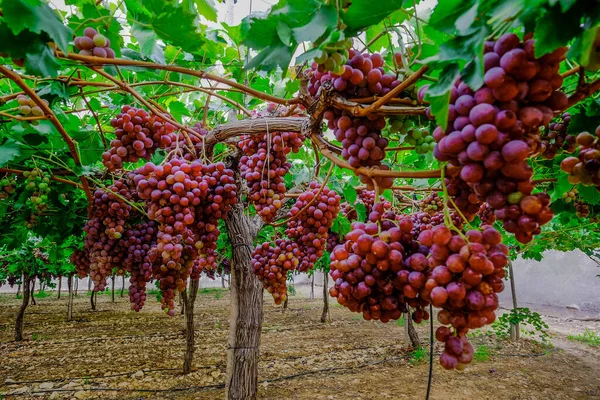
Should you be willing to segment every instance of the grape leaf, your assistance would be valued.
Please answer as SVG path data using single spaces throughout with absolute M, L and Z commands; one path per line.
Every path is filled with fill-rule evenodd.
M 404 0 L 388 0 L 384 1 L 362 0 L 352 0 L 352 3 L 346 12 L 341 15 L 343 21 L 346 25 L 349 33 L 353 33 L 379 23 L 385 18 L 394 12 L 402 8 L 402 4 Z
M 60 68 L 60 64 L 56 60 L 52 51 L 49 47 L 43 44 L 40 44 L 39 50 L 35 52 L 26 54 L 25 61 L 25 67 L 28 72 L 36 76 L 49 77 L 54 77 L 58 75 L 58 69 Z
M 22 144 L 17 142 L 12 139 L 8 139 L 4 144 L 0 146 L 0 167 L 5 165 L 9 162 L 20 156 L 21 152 Z
M 57 14 L 46 4 L 39 0 L 2 0 L 0 3 L 2 10 L 4 20 L 16 35 L 25 30 L 40 34 L 45 31 L 49 36 L 63 52 L 68 52 L 68 44 L 71 39 L 72 31 L 60 21 Z
M 154 50 L 157 41 L 157 37 L 154 31 L 145 26 L 138 23 L 134 23 L 132 27 L 132 34 L 139 43 L 140 51 L 142 57 L 150 57 Z
M 307 24 L 293 29 L 294 37 L 299 44 L 305 41 L 309 41 L 314 42 L 326 33 L 326 32 L 335 28 L 337 24 L 337 12 L 335 8 L 331 6 L 319 8 L 317 12 L 312 17 L 309 23 Z
M 285 46 L 282 42 L 278 45 L 268 47 L 263 50 L 249 62 L 246 66 L 247 69 L 253 69 L 270 70 L 274 69 L 278 66 L 285 70 L 288 66 L 297 45 L 293 47 Z
M 439 81 L 435 86 L 430 87 L 427 92 L 426 99 L 430 104 L 431 113 L 436 117 L 436 122 L 445 129 L 448 121 L 448 111 L 450 96 L 450 92 L 455 80 L 461 75 L 457 64 L 449 64 L 441 73 Z
M 429 26 L 446 33 L 452 33 L 457 29 L 464 30 L 464 27 L 458 28 L 457 23 L 459 22 L 463 23 L 467 20 L 462 18 L 464 14 L 468 13 L 472 8 L 477 6 L 476 0 L 444 0 L 446 1 L 439 2 L 435 8 L 429 20 Z
M 217 23 L 217 11 L 214 4 L 213 0 L 194 0 L 200 14 L 209 20 Z
M 571 7 L 568 12 L 563 12 L 560 3 L 548 8 L 543 12 L 538 15 L 534 32 L 534 39 L 536 40 L 535 53 L 536 57 L 539 57 L 554 50 L 559 47 L 567 45 L 570 40 L 583 32 L 580 26 L 581 16 L 581 10 L 578 8 L 584 6 L 580 3 L 577 7 Z M 560 29 L 556 28 L 560 25 Z

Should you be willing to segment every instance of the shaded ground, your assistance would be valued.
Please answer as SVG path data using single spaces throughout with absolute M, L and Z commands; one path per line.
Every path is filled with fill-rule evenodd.
M 0 392 L 5 398 L 158 399 L 223 399 L 226 337 L 228 333 L 229 305 L 228 292 L 217 289 L 201 291 L 196 304 L 196 339 L 195 372 L 185 377 L 179 373 L 183 360 L 184 340 L 182 315 L 171 318 L 162 313 L 156 299 L 150 297 L 142 313 L 129 312 L 128 298 L 119 298 L 112 304 L 108 295 L 99 296 L 97 311 L 89 310 L 89 296 L 78 296 L 75 305 L 76 322 L 66 322 L 66 299 L 45 298 L 29 308 L 25 320 L 25 343 L 12 343 L 14 318 L 20 303 L 13 295 L 0 295 Z M 320 324 L 321 299 L 312 301 L 291 297 L 289 309 L 284 314 L 266 298 L 259 376 L 261 381 L 259 397 L 265 399 L 425 399 L 428 366 L 426 353 L 415 355 L 403 342 L 403 328 L 397 323 L 384 324 L 364 321 L 357 315 L 336 306 L 332 307 L 332 323 Z M 600 399 L 600 349 L 566 340 L 567 325 L 550 321 L 552 326 L 560 325 L 553 340 L 559 348 L 550 351 L 532 342 L 500 343 L 487 336 L 473 338 L 473 345 L 489 352 L 489 361 L 476 361 L 464 372 L 443 371 L 435 358 L 431 399 Z M 428 340 L 428 324 L 416 327 L 425 344 Z

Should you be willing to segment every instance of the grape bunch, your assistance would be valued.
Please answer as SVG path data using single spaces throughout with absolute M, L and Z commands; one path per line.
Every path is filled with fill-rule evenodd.
M 588 204 L 582 201 L 576 201 L 574 205 L 576 212 L 577 217 L 582 218 L 587 218 L 590 214 L 590 210 Z
M 252 264 L 253 272 L 261 282 L 265 288 L 273 297 L 275 304 L 279 305 L 287 299 L 287 273 L 296 269 L 300 263 L 301 253 L 297 243 L 289 240 L 277 239 L 274 246 L 266 242 L 256 247 L 252 254 Z
M 549 198 L 541 194 L 531 195 L 534 188 L 532 181 L 533 170 L 526 160 L 540 152 L 540 128 L 549 124 L 553 117 L 553 111 L 565 108 L 567 104 L 567 96 L 558 90 L 564 81 L 559 72 L 559 64 L 565 58 L 566 48 L 560 48 L 539 58 L 534 55 L 535 42 L 528 34 L 523 42 L 513 33 L 502 35 L 496 42 L 486 42 L 484 58 L 484 86 L 474 92 L 465 82 L 457 79 L 450 95 L 448 126 L 444 131 L 439 125 L 433 134 L 437 144 L 433 153 L 439 161 L 448 161 L 459 169 L 458 178 L 470 186 L 479 200 L 487 202 L 496 212 L 497 218 L 503 221 L 505 229 L 513 234 L 520 243 L 528 243 L 553 216 L 549 203 Z M 418 93 L 421 99 L 426 89 Z
M 434 214 L 430 214 L 426 212 L 415 212 L 417 213 L 411 214 L 410 218 L 413 224 L 413 229 L 411 232 L 414 236 L 418 236 L 422 231 L 429 230 L 436 226 L 445 224 L 445 216 L 443 212 L 438 212 Z M 463 225 L 463 219 L 455 212 L 453 211 L 449 213 L 450 221 L 456 228 L 461 229 Z
M 265 222 L 272 222 L 277 212 L 282 206 L 286 189 L 284 181 L 284 177 L 292 166 L 287 160 L 287 155 L 291 152 L 297 153 L 302 145 L 305 138 L 302 134 L 293 132 L 274 132 L 261 135 L 250 136 L 240 141 L 239 146 L 244 154 L 240 160 L 240 169 L 241 175 L 246 181 L 249 189 L 248 196 L 256 208 L 257 212 Z
M 462 168 L 450 165 L 446 167 L 446 176 L 444 180 L 449 197 L 453 200 L 447 205 L 451 208 L 456 208 L 468 221 L 472 221 L 479 210 L 482 204 L 474 190 L 470 185 L 459 177 Z
M 354 117 L 348 112 L 344 112 L 334 109 L 330 109 L 325 112 L 324 117 L 328 122 L 328 127 L 333 130 L 336 139 L 342 143 L 342 156 L 353 168 L 364 167 L 371 167 L 375 169 L 389 170 L 388 166 L 382 164 L 382 161 L 385 157 L 385 149 L 388 144 L 388 140 L 382 136 L 382 131 L 386 123 L 385 118 L 371 115 L 367 117 Z M 374 181 L 380 189 L 390 188 L 393 184 L 393 179 L 388 177 L 375 177 Z M 359 175 L 361 182 L 367 185 L 368 190 L 373 190 L 374 186 L 373 181 L 368 177 L 364 175 Z
M 34 168 L 32 171 L 23 171 L 23 175 L 25 178 L 26 185 L 25 187 L 27 191 L 31 192 L 31 196 L 27 199 L 27 204 L 31 206 L 32 210 L 29 221 L 27 223 L 27 227 L 30 228 L 36 225 L 38 219 L 48 208 L 48 196 L 50 192 L 50 180 L 48 175 L 38 168 Z
M 89 275 L 90 267 L 90 263 L 87 252 L 80 249 L 76 249 L 72 254 L 70 258 L 70 262 L 75 266 L 76 270 L 77 276 L 82 279 Z
M 191 149 L 188 141 L 183 133 L 179 131 L 170 134 L 169 137 L 171 144 L 165 147 L 166 153 L 171 157 L 183 158 L 184 159 L 191 162 L 198 158 L 198 156 L 202 154 L 205 149 L 203 139 L 208 133 L 208 131 L 202 122 L 197 122 L 191 129 L 196 132 L 199 136 L 191 135 L 187 135 L 192 144 L 193 148 Z
M 561 169 L 569 175 L 568 180 L 573 184 L 581 183 L 586 186 L 595 186 L 600 192 L 600 126 L 598 126 L 593 134 L 586 132 L 582 132 L 577 135 L 576 141 L 580 148 L 578 157 L 567 157 L 561 163 Z
M 145 303 L 146 297 L 146 285 L 152 278 L 152 262 L 150 259 L 150 251 L 152 247 L 156 245 L 156 238 L 158 230 L 154 221 L 147 221 L 127 228 L 124 234 L 122 245 L 126 250 L 126 257 L 123 261 L 123 266 L 131 274 L 130 279 L 129 294 L 132 310 L 139 312 Z
M 435 147 L 436 143 L 430 131 L 427 127 L 416 127 L 412 120 L 400 116 L 396 116 L 390 119 L 390 127 L 389 129 L 391 134 L 399 134 L 402 138 L 403 142 L 415 147 L 415 152 L 418 154 L 425 154 L 431 152 Z
M 231 274 L 231 262 L 229 258 L 225 257 L 223 257 L 218 265 L 217 270 L 217 271 L 220 276 L 227 275 Z
M 89 275 L 94 283 L 94 291 L 103 291 L 107 285 L 106 278 L 111 275 L 114 268 L 120 267 L 127 254 L 122 240 L 126 225 L 131 217 L 132 206 L 128 203 L 132 201 L 131 188 L 125 177 L 114 181 L 109 187 L 97 189 L 93 195 L 93 212 L 84 229 L 86 233 L 84 241 L 84 250 L 89 261 Z
M 370 54 L 363 54 L 353 49 L 349 49 L 349 60 L 339 70 L 339 74 L 330 71 L 326 71 L 315 62 L 312 66 L 313 73 L 308 88 L 309 93 L 313 96 L 316 95 L 320 87 L 324 82 L 328 81 L 332 82 L 334 89 L 346 98 L 359 97 L 383 96 L 392 89 L 398 86 L 400 82 L 395 75 L 386 73 L 383 68 L 384 62 L 383 57 L 378 53 Z
M 0 179 L 0 200 L 2 200 L 6 199 L 12 194 L 15 192 L 16 179 L 9 175 L 7 175 L 1 178 Z
M 543 132 L 541 138 L 541 144 L 540 151 L 543 158 L 548 159 L 553 159 L 559 151 L 569 153 L 573 153 L 576 149 L 576 140 L 575 136 L 568 134 L 567 131 L 571 120 L 571 116 L 567 111 L 559 117 L 551 122 Z
M 110 40 L 103 35 L 99 33 L 93 28 L 88 27 L 84 29 L 84 36 L 75 37 L 74 42 L 75 47 L 79 50 L 80 55 L 101 57 L 104 58 L 115 58 L 115 54 L 114 50 L 110 48 Z
M 564 202 L 566 203 L 570 203 L 575 201 L 576 200 L 578 196 L 578 192 L 577 188 L 573 187 L 572 189 L 568 191 L 563 193 L 562 197 Z
M 288 213 L 288 218 L 294 218 L 288 222 L 285 234 L 293 241 L 297 243 L 300 251 L 300 262 L 296 270 L 305 272 L 313 268 L 315 263 L 323 256 L 327 243 L 328 233 L 339 211 L 341 197 L 333 190 L 326 186 L 322 187 L 318 182 L 311 182 L 307 191 L 300 195 Z
M 19 105 L 19 112 L 22 116 L 26 117 L 33 116 L 40 116 L 44 115 L 44 111 L 31 99 L 25 95 L 18 95 L 16 99 Z M 38 125 L 40 121 L 34 120 L 29 122 L 33 125 Z M 49 106 L 49 102 L 44 99 L 40 100 L 47 106 Z
M 323 50 L 319 57 L 314 58 L 314 62 L 319 66 L 317 67 L 320 72 L 324 72 L 328 71 L 340 75 L 344 74 L 345 68 L 344 69 L 349 57 L 349 51 L 353 43 L 352 38 L 343 39 L 340 31 L 334 31 L 329 40 L 325 45 Z
M 443 210 L 443 202 L 438 193 L 433 191 L 432 193 L 425 197 L 419 204 L 419 206 L 422 211 L 432 215 L 436 214 L 438 212 Z
M 203 269 L 216 269 L 216 243 L 219 235 L 218 222 L 237 200 L 237 188 L 232 170 L 226 168 L 223 163 L 205 165 L 198 161 L 190 161 L 179 158 L 172 158 L 161 165 L 147 164 L 135 171 L 133 178 L 139 197 L 147 203 L 149 219 L 158 223 L 158 229 L 156 243 L 149 251 L 149 257 L 153 265 L 153 277 L 159 281 L 159 286 L 163 294 L 161 301 L 165 310 L 170 315 L 174 315 L 174 303 L 175 293 L 185 290 L 188 277 L 198 278 Z
M 123 168 L 123 162 L 136 162 L 141 159 L 149 160 L 152 156 L 158 147 L 164 148 L 170 145 L 175 141 L 176 137 L 174 133 L 175 127 L 169 123 L 162 120 L 160 117 L 149 115 L 145 110 L 126 105 L 116 117 L 111 120 L 111 125 L 115 130 L 116 138 L 111 141 L 110 145 L 110 149 L 102 154 L 102 162 L 110 171 Z

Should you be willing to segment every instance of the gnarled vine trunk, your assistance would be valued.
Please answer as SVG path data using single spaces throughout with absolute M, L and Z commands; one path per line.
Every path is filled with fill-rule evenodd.
M 111 287 L 112 301 L 114 304 L 115 300 L 115 276 L 113 273 L 111 280 L 112 278 L 112 285 L 111 283 L 112 289 Z
M 92 291 L 90 299 L 91 309 L 92 310 L 96 310 L 96 297 L 97 293 L 96 291 Z
M 57 299 L 60 299 L 61 294 L 62 282 L 62 276 L 59 276 L 58 279 L 58 290 Z
M 329 301 L 328 280 L 328 273 L 324 271 L 323 288 L 323 308 L 321 318 L 321 323 L 325 323 L 328 319 L 329 311 Z
M 32 278 L 32 284 L 31 286 L 29 295 L 30 295 L 32 305 L 37 305 L 37 304 L 34 297 L 35 287 L 36 277 Z
M 187 374 L 191 372 L 195 347 L 195 338 L 194 315 L 194 305 L 198 290 L 199 284 L 199 279 L 190 281 L 189 294 L 187 290 L 182 293 L 183 303 L 184 301 L 185 318 L 186 348 L 184 356 L 183 373 Z
M 125 281 L 125 275 L 123 275 L 122 278 L 122 286 L 120 294 L 120 297 L 124 297 Z
M 227 214 L 225 221 L 232 250 L 231 277 L 230 283 L 231 295 L 231 315 L 227 357 L 226 392 L 226 398 L 232 400 L 257 399 L 259 349 L 263 317 L 263 286 L 253 274 L 251 264 L 251 255 L 256 229 L 249 217 L 245 214 L 242 205 L 236 203 Z
M 73 319 L 73 275 L 69 275 L 68 280 L 68 310 L 67 321 L 72 321 Z
M 419 348 L 421 345 L 420 340 L 417 333 L 413 322 L 409 312 L 405 314 L 405 325 L 407 328 L 406 332 L 408 333 L 408 337 L 410 341 L 413 348 Z
M 17 315 L 15 325 L 15 341 L 22 341 L 23 337 L 23 333 L 24 317 L 25 312 L 30 300 L 30 282 L 31 284 L 30 278 L 24 276 L 23 283 L 23 293 L 22 304 Z

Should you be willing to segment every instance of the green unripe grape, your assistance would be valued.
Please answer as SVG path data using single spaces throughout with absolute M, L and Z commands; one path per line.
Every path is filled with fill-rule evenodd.
M 431 136 L 428 136 L 424 138 L 425 143 L 430 143 L 434 142 L 435 139 Z
M 349 48 L 351 48 L 353 44 L 353 40 L 352 38 L 348 38 L 346 39 L 345 39 L 344 43 L 344 47 Z
M 45 114 L 39 106 L 35 106 L 31 108 L 31 113 L 35 116 L 41 116 Z
M 414 137 L 411 137 L 409 136 L 405 138 L 405 142 L 411 145 L 413 145 L 413 146 L 417 144 L 416 138 L 415 140 Z
M 507 199 L 510 204 L 516 204 L 520 203 L 520 202 L 524 196 L 524 194 L 520 192 L 513 192 L 507 196 Z
M 18 104 L 21 106 L 27 106 L 29 103 L 29 98 L 28 98 L 25 96 L 20 95 L 20 96 L 17 97 Z
M 31 198 L 34 203 L 39 205 L 40 204 L 42 203 L 42 198 L 36 196 Z
M 23 105 L 19 107 L 19 112 L 23 115 L 28 115 L 32 112 L 32 108 L 30 106 L 26 105 Z
M 327 60 L 328 56 L 327 52 L 323 51 L 320 56 L 316 57 L 315 57 L 314 61 L 318 64 L 322 64 Z
M 113 235 L 115 239 L 120 239 L 122 236 L 123 235 L 119 232 L 115 232 Z
M 4 178 L 5 179 L 0 180 L 0 186 L 8 186 L 10 185 L 10 181 L 9 183 L 8 179 Z
M 48 187 L 49 186 L 45 183 L 43 182 L 39 184 L 39 189 L 42 190 L 46 190 Z
M 415 139 L 420 139 L 422 138 L 422 134 L 420 130 L 416 130 L 412 132 L 412 137 Z
M 93 38 L 93 41 L 95 46 L 103 48 L 104 47 L 107 45 L 107 39 L 104 35 L 100 34 L 96 34 Z
M 37 177 L 38 175 L 38 171 L 34 170 L 32 170 L 30 176 Z
M 42 181 L 45 183 L 49 183 L 50 181 L 50 179 L 46 176 L 45 176 Z
M 29 171 L 25 171 L 24 170 L 23 175 L 25 178 L 29 177 L 29 176 L 31 172 Z
M 426 137 L 430 135 L 430 131 L 426 128 L 421 128 L 421 133 L 423 137 Z
M 26 188 L 29 190 L 34 190 L 36 186 L 34 182 L 31 182 L 27 184 Z
M 326 70 L 331 71 L 333 71 L 337 66 L 335 61 L 333 58 L 329 58 L 325 61 L 324 65 Z
M 43 202 L 47 202 L 48 198 L 48 196 L 46 195 L 41 195 L 40 198 L 41 198 Z
M 342 65 L 346 62 L 343 59 L 342 55 L 338 53 L 335 53 L 331 55 L 331 58 L 335 61 L 336 65 Z
M 340 64 L 337 69 L 333 71 L 336 75 L 342 75 L 345 71 L 345 64 L 343 63 L 344 64 Z

